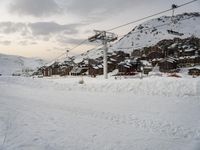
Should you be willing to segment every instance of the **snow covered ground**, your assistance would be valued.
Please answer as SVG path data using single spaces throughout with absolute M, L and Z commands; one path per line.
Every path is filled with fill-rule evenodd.
M 31 78 L 0 76 L 0 149 L 5 150 L 86 150 L 170 150 L 200 150 L 200 144 L 200 78 L 184 78 L 180 79 L 163 77 L 153 77 L 141 79 L 137 78 L 131 79 L 110 79 L 106 81 L 100 78 L 94 79 L 88 78 L 84 78 L 84 84 L 79 84 L 80 77 L 56 78 Z
M 41 66 L 45 64 L 45 61 L 41 59 L 35 58 L 28 58 L 20 56 L 10 55 L 0 54 L 0 74 L 5 75 L 12 75 L 13 73 L 18 74 L 22 74 L 23 70 L 34 70 Z

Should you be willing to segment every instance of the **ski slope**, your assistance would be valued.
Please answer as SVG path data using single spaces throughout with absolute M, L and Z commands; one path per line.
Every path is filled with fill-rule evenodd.
M 200 106 L 199 83 L 200 79 L 173 79 L 165 77 L 157 77 L 149 82 L 138 79 L 117 80 L 111 79 L 105 81 L 101 78 L 95 79 L 84 78 L 84 85 L 78 84 L 80 77 L 72 78 L 46 78 L 42 79 L 34 78 L 12 77 L 1 76 L 0 79 L 0 149 L 5 150 L 85 150 L 132 150 L 200 150 Z M 163 94 L 165 90 L 181 92 L 177 88 L 184 88 L 189 86 L 193 90 L 189 90 L 190 94 L 186 93 L 167 95 Z M 142 87 L 146 87 L 143 94 L 139 92 L 135 94 L 136 90 L 122 90 L 125 88 L 134 87 L 131 83 L 140 83 Z M 171 82 L 175 82 L 185 87 L 177 86 L 173 86 L 175 89 L 167 89 Z M 152 84 L 161 81 L 160 86 L 164 86 L 160 89 Z M 144 92 L 150 88 L 154 88 L 155 93 Z M 120 85 L 124 88 L 115 90 Z M 135 84 L 136 89 L 140 84 Z M 99 90 L 104 87 L 107 90 Z M 95 83 L 95 86 L 90 86 Z M 138 90 L 143 90 L 139 87 Z M 149 84 L 153 86 L 146 86 Z

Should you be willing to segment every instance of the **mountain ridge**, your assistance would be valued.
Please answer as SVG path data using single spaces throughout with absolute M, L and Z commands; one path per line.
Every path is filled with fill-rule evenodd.
M 179 14 L 173 17 L 169 16 L 163 16 L 156 18 L 151 19 L 142 23 L 134 28 L 127 34 L 111 46 L 108 51 L 112 53 L 112 52 L 117 51 L 123 51 L 130 54 L 131 53 L 136 49 L 153 46 L 157 44 L 159 42 L 166 39 L 170 39 L 179 38 L 184 39 L 193 36 L 199 38 L 200 38 L 200 12 L 192 12 L 190 13 L 185 13 Z M 103 50 L 104 49 L 101 48 L 97 49 L 93 49 L 82 54 L 73 57 L 76 63 L 80 62 L 84 59 L 89 58 L 87 57 L 94 59 L 99 57 L 103 55 Z M 171 31 L 176 33 L 176 34 L 168 33 Z M 179 35 L 177 35 L 178 32 Z
M 26 70 L 28 72 L 30 72 L 34 70 L 43 65 L 44 65 L 45 61 L 41 59 L 37 58 L 29 58 L 21 56 L 13 55 L 1 54 L 0 52 L 0 74 L 3 75 L 21 74 Z

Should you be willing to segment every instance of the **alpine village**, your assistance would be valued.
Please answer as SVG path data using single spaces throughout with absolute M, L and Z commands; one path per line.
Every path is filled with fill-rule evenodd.
M 177 24 L 181 24 L 181 19 L 183 20 L 189 18 L 191 19 L 200 18 L 200 13 L 185 13 L 172 18 L 168 17 L 163 17 L 155 19 L 151 22 L 155 22 L 155 21 L 164 23 L 168 20 L 173 19 L 173 23 L 169 25 L 172 28 L 168 28 L 164 31 L 159 29 L 159 27 L 145 27 L 145 23 L 138 26 L 129 33 L 123 37 L 115 44 L 109 46 L 107 56 L 108 73 L 114 72 L 111 75 L 118 76 L 132 76 L 143 73 L 144 75 L 148 76 L 149 73 L 155 70 L 156 67 L 159 72 L 169 74 L 169 76 L 179 77 L 178 73 L 182 70 L 180 69 L 188 68 L 188 74 L 194 76 L 192 77 L 200 76 L 200 68 L 198 67 L 200 64 L 200 39 L 188 31 L 187 36 L 183 33 L 177 31 L 177 28 L 173 27 Z M 95 53 L 99 53 L 93 58 L 89 57 L 90 50 L 80 55 L 81 60 L 77 61 L 77 56 L 68 57 L 67 53 L 65 58 L 61 60 L 51 62 L 39 68 L 33 75 L 37 75 L 41 76 L 48 77 L 56 75 L 63 76 L 88 76 L 95 77 L 99 75 L 103 75 L 103 50 L 100 48 L 95 50 Z M 139 48 L 134 45 L 134 39 L 131 43 L 132 48 L 126 49 L 128 48 L 119 48 L 119 43 L 124 40 L 126 40 L 132 35 L 138 33 L 135 40 L 143 41 L 142 37 L 149 34 L 153 35 L 155 38 L 163 32 L 170 36 L 170 39 L 162 38 L 155 44 L 153 44 Z

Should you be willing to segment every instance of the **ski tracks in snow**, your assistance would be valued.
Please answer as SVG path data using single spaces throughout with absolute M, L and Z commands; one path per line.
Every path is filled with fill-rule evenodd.
M 171 138 L 189 139 L 189 140 L 193 139 L 198 140 L 200 139 L 200 129 L 185 128 L 184 126 L 177 126 L 171 123 L 167 122 L 163 122 L 154 120 L 150 120 L 139 118 L 134 114 L 133 113 L 127 114 L 122 114 L 110 112 L 106 112 L 96 111 L 95 110 L 69 106 L 51 105 L 47 104 L 45 107 L 42 103 L 42 105 L 35 105 L 34 103 L 36 109 L 34 110 L 30 109 L 30 106 L 25 104 L 22 106 L 15 106 L 15 108 L 9 105 L 4 104 L 4 109 L 10 110 L 12 112 L 16 112 L 15 117 L 17 117 L 17 114 L 23 114 L 20 119 L 24 123 L 23 119 L 25 119 L 25 123 L 27 118 L 38 121 L 39 120 L 45 120 L 49 122 L 51 122 L 56 125 L 59 125 L 59 119 L 58 122 L 54 122 L 55 120 L 53 120 L 50 114 L 48 114 L 49 109 L 56 111 L 61 111 L 61 114 L 63 114 L 67 116 L 70 116 L 87 119 L 96 119 L 110 122 L 116 125 L 123 126 L 121 125 L 132 127 L 130 128 L 140 129 L 145 130 L 143 131 L 148 132 L 156 134 L 168 136 Z M 8 120 L 4 120 L 6 129 L 4 133 L 4 137 L 3 142 L 1 147 L 6 144 L 6 142 L 7 138 L 11 138 L 13 137 L 8 137 L 10 132 L 14 132 L 15 128 L 19 125 L 19 119 L 15 125 L 12 123 L 16 121 L 15 120 L 14 116 L 9 117 L 8 115 Z M 37 110 L 46 110 L 46 112 L 37 112 Z M 20 135 L 16 135 L 16 138 L 21 135 L 19 134 Z M 3 103 L 0 104 L 3 105 Z M 44 107 L 43 109 L 41 108 Z
M 192 139 L 200 139 L 200 129 L 194 130 L 196 129 L 188 128 L 184 128 L 184 126 L 178 126 L 174 125 L 171 123 L 155 121 L 156 120 L 147 120 L 140 118 L 133 114 L 120 114 L 108 112 L 100 112 L 88 109 L 76 108 L 69 107 L 67 108 L 62 108 L 66 111 L 76 116 L 103 120 L 112 122 L 112 123 L 120 125 L 126 125 L 131 126 L 134 128 L 138 128 L 142 129 L 146 131 L 170 136 L 171 137 L 177 138 Z

